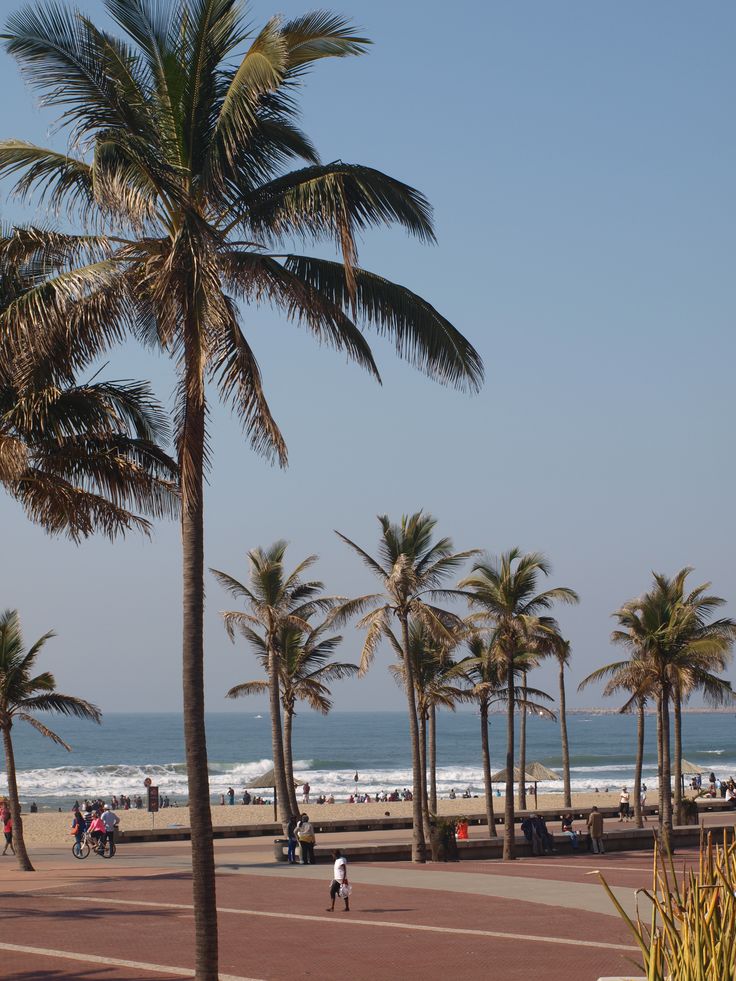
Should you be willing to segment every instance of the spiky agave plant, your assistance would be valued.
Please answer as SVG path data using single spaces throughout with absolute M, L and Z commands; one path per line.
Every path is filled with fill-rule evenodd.
M 652 890 L 641 890 L 638 895 L 648 900 L 652 906 L 648 923 L 638 909 L 634 919 L 627 914 L 600 873 L 602 883 L 618 912 L 631 931 L 641 951 L 647 981 L 728 981 L 736 976 L 736 835 L 731 829 L 723 829 L 723 843 L 715 843 L 712 832 L 701 836 L 698 867 L 685 873 L 680 885 L 671 856 L 655 846 L 653 882 Z

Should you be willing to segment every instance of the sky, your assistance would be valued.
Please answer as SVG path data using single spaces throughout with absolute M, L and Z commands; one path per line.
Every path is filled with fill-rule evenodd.
M 557 0 L 461 0 L 454 4 L 354 0 L 340 7 L 374 42 L 367 56 L 320 64 L 303 86 L 303 125 L 325 159 L 369 164 L 421 189 L 434 205 L 438 244 L 428 248 L 395 228 L 368 234 L 361 243 L 361 264 L 424 295 L 472 341 L 485 361 L 486 382 L 479 396 L 463 395 L 427 380 L 376 340 L 382 386 L 267 308 L 243 310 L 243 324 L 259 358 L 270 403 L 289 445 L 289 469 L 271 468 L 246 447 L 236 421 L 212 404 L 213 463 L 206 496 L 206 565 L 245 578 L 248 549 L 287 538 L 291 565 L 317 552 L 317 572 L 330 592 L 351 596 L 375 590 L 370 574 L 336 537 L 336 528 L 372 552 L 378 543 L 378 515 L 429 511 L 458 548 L 541 550 L 552 562 L 551 584 L 576 588 L 581 604 L 558 612 L 572 649 L 569 702 L 578 706 L 601 703 L 599 691 L 574 692 L 582 676 L 620 655 L 609 643 L 613 610 L 648 587 L 652 569 L 670 574 L 689 564 L 736 613 L 733 491 L 736 473 L 732 433 L 734 414 L 736 203 L 736 124 L 734 115 L 736 6 L 726 2 Z M 55 673 L 60 690 L 85 696 L 109 712 L 180 710 L 180 539 L 176 523 L 157 523 L 151 541 L 134 536 L 114 544 L 98 538 L 75 547 L 32 526 L 12 499 L 0 497 L 2 607 L 19 609 L 28 642 L 53 627 L 42 665 Z M 206 699 L 210 711 L 256 711 L 266 703 L 224 701 L 229 686 L 260 676 L 251 653 L 227 640 L 219 614 L 230 602 L 211 577 L 207 580 Z M 1 135 L 62 147 L 63 141 L 5 53 L 0 54 L 0 85 L 5 96 Z M 389 651 L 381 651 L 367 677 L 335 686 L 336 709 L 401 709 L 403 697 L 388 673 Z M 168 361 L 128 345 L 111 356 L 106 378 L 147 378 L 170 406 L 174 375 Z M 40 219 L 45 213 L 6 199 L 8 185 L 0 189 L 3 220 Z M 358 660 L 361 634 L 348 626 L 340 659 Z M 276 11 L 260 0 L 249 7 L 256 27 Z M 281 0 L 279 11 L 288 16 L 311 8 L 301 0 Z M 79 9 L 105 23 L 100 1 L 82 0 Z M 555 671 L 541 668 L 534 683 L 554 691 Z

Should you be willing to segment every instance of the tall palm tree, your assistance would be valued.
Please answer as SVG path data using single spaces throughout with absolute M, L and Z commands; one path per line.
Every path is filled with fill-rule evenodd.
M 452 670 L 467 681 L 470 686 L 467 695 L 478 703 L 480 722 L 486 816 L 490 837 L 497 837 L 494 809 L 489 735 L 490 715 L 495 705 L 506 705 L 508 696 L 507 681 L 507 662 L 493 644 L 486 639 L 481 631 L 473 631 L 467 642 L 469 653 L 467 657 L 457 662 Z M 533 711 L 551 716 L 547 709 L 539 703 L 543 700 L 550 701 L 550 697 L 545 692 L 523 686 L 516 690 L 517 707 L 524 706 Z
M 297 702 L 304 701 L 314 710 L 326 715 L 333 706 L 329 683 L 356 675 L 359 667 L 351 663 L 332 661 L 330 657 L 342 641 L 342 636 L 323 636 L 327 625 L 323 623 L 311 629 L 307 634 L 292 627 L 285 627 L 279 641 L 281 674 L 280 678 L 281 700 L 284 713 L 283 740 L 286 783 L 291 792 L 289 802 L 293 814 L 299 810 L 294 791 L 293 754 L 293 726 Z M 268 652 L 266 639 L 250 627 L 244 624 L 239 627 L 266 670 L 268 665 Z M 261 694 L 268 691 L 268 681 L 255 680 L 236 685 L 227 692 L 228 699 L 254 694 Z
M 463 626 L 448 622 L 445 627 L 452 638 L 450 643 L 440 644 L 421 621 L 411 620 L 409 626 L 409 654 L 412 661 L 412 672 L 416 693 L 422 799 L 423 825 L 425 840 L 429 840 L 431 825 L 431 816 L 437 813 L 436 768 L 436 711 L 439 706 L 454 710 L 456 703 L 465 697 L 465 691 L 459 686 L 451 651 L 462 639 L 464 632 Z M 403 647 L 389 626 L 385 626 L 385 634 L 398 658 L 399 663 L 389 666 L 397 681 L 405 688 L 407 681 Z
M 54 333 L 72 334 L 79 358 L 94 357 L 129 330 L 175 357 L 179 380 L 178 447 L 182 484 L 183 604 L 183 705 L 190 800 L 209 801 L 204 711 L 203 628 L 204 604 L 204 476 L 207 460 L 207 381 L 234 408 L 254 449 L 285 464 L 286 446 L 266 399 L 256 356 L 241 325 L 237 302 L 267 302 L 378 377 L 375 361 L 358 323 L 371 327 L 394 342 L 397 353 L 439 381 L 473 391 L 482 383 L 482 364 L 476 351 L 447 320 L 417 294 L 357 266 L 357 236 L 368 228 L 397 223 L 424 242 L 434 238 L 429 204 L 420 192 L 371 168 L 337 161 L 322 165 L 312 144 L 297 126 L 296 86 L 318 59 L 362 54 L 368 45 L 345 20 L 319 10 L 284 22 L 274 17 L 255 35 L 248 30 L 241 0 L 105 0 L 105 9 L 123 33 L 122 40 L 98 29 L 91 20 L 59 4 L 29 6 L 7 20 L 4 43 L 48 105 L 58 107 L 70 138 L 62 153 L 11 139 L 0 144 L 0 174 L 20 173 L 20 193 L 40 192 L 87 223 L 90 235 L 61 235 L 36 228 L 18 232 L 10 243 L 17 256 L 33 260 L 43 273 L 42 286 L 15 302 L 11 318 L 20 344 L 49 345 Z M 197 981 L 216 981 L 218 960 L 214 860 L 210 806 L 202 804 L 193 810 L 191 826 Z M 335 244 L 341 261 L 291 252 L 293 238 Z
M 569 742 L 568 736 L 566 712 L 565 671 L 569 666 L 571 657 L 571 646 L 569 641 L 561 638 L 559 642 L 554 646 L 553 651 L 558 663 L 558 681 L 559 715 L 563 777 L 563 803 L 566 808 L 572 808 L 570 769 Z
M 63 694 L 57 691 L 54 677 L 49 671 L 34 675 L 36 661 L 46 641 L 54 636 L 53 632 L 46 633 L 26 651 L 24 647 L 18 611 L 6 610 L 0 616 L 0 721 L 7 772 L 9 805 L 13 826 L 13 844 L 22 871 L 34 871 L 25 845 L 19 799 L 12 735 L 13 724 L 19 721 L 27 722 L 44 736 L 67 749 L 72 749 L 64 740 L 35 717 L 36 712 L 53 713 L 101 722 L 101 713 L 97 707 L 78 697 Z
M 539 577 L 550 575 L 550 563 L 539 553 L 524 553 L 514 547 L 496 560 L 475 563 L 471 575 L 459 582 L 459 589 L 465 592 L 472 608 L 480 609 L 479 620 L 490 625 L 493 645 L 505 663 L 507 690 L 507 720 L 506 785 L 503 859 L 514 859 L 515 814 L 513 792 L 514 750 L 514 714 L 517 701 L 515 678 L 516 671 L 547 650 L 559 635 L 558 623 L 545 613 L 555 602 L 578 603 L 577 593 L 566 587 L 557 587 L 537 593 Z
M 637 744 L 634 781 L 634 813 L 636 826 L 642 829 L 644 822 L 641 807 L 641 797 L 643 762 L 645 741 L 645 711 L 648 699 L 653 695 L 653 681 L 647 665 L 641 658 L 641 652 L 631 636 L 627 642 L 631 652 L 630 660 L 614 662 L 596 670 L 582 680 L 578 687 L 579 692 L 590 684 L 605 680 L 607 682 L 603 690 L 604 696 L 608 697 L 620 692 L 628 693 L 628 698 L 619 711 L 623 714 L 637 711 Z
M 328 611 L 334 604 L 334 600 L 323 595 L 324 584 L 316 580 L 303 580 L 302 575 L 318 560 L 316 555 L 309 556 L 288 573 L 285 567 L 286 541 L 278 541 L 267 549 L 255 548 L 248 553 L 249 573 L 247 586 L 226 573 L 214 569 L 210 571 L 233 598 L 246 601 L 247 611 L 226 611 L 222 614 L 228 634 L 233 641 L 237 630 L 252 644 L 258 630 L 266 657 L 275 783 L 278 806 L 278 818 L 285 830 L 294 809 L 294 788 L 288 786 L 284 749 L 284 740 L 281 710 L 281 683 L 285 672 L 283 642 L 289 639 L 292 630 L 307 634 L 310 630 L 309 619 L 317 610 Z
M 688 690 L 700 689 L 709 703 L 720 704 L 734 697 L 730 684 L 713 672 L 723 670 L 729 659 L 736 634 L 736 623 L 728 618 L 711 620 L 712 611 L 724 602 L 721 598 L 707 595 L 708 582 L 686 593 L 686 580 L 692 569 L 685 567 L 671 578 L 655 572 L 652 588 L 641 597 L 626 604 L 614 614 L 621 628 L 613 632 L 612 639 L 637 651 L 641 668 L 646 673 L 646 690 L 654 695 L 657 707 L 657 739 L 659 770 L 659 834 L 663 849 L 670 850 L 673 818 L 672 807 L 672 765 L 670 719 L 670 705 L 680 700 L 684 684 Z M 681 780 L 681 730 L 678 726 L 674 774 L 676 782 Z
M 453 644 L 452 623 L 459 624 L 461 620 L 427 601 L 435 596 L 444 580 L 470 556 L 476 554 L 476 550 L 454 553 L 451 539 L 446 537 L 435 541 L 433 535 L 437 522 L 433 517 L 420 511 L 402 518 L 399 523 L 392 523 L 386 515 L 379 516 L 381 531 L 377 558 L 372 557 L 358 545 L 339 532 L 338 536 L 357 553 L 370 570 L 380 579 L 384 593 L 360 597 L 339 607 L 336 614 L 343 620 L 370 606 L 374 606 L 359 623 L 366 631 L 361 657 L 360 669 L 362 674 L 369 668 L 378 645 L 395 619 L 399 626 L 399 643 L 406 675 L 405 691 L 407 700 L 413 779 L 413 825 L 412 862 L 426 862 L 423 822 L 423 790 L 414 662 L 411 656 L 410 624 L 413 620 L 422 625 L 437 643 Z

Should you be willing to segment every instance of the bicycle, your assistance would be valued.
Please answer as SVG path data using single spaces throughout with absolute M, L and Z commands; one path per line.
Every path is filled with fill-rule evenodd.
M 92 851 L 93 851 L 101 857 L 107 859 L 112 858 L 116 852 L 116 847 L 114 841 L 106 838 L 102 843 L 93 838 L 90 832 L 85 831 L 82 836 L 79 842 L 75 841 L 72 847 L 72 853 L 75 858 L 82 860 L 87 858 Z

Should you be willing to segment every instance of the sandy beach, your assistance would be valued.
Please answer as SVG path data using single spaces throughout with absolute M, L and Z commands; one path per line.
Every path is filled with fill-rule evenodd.
M 27 845 L 63 846 L 70 840 L 71 812 L 42 812 L 26 814 L 22 817 Z M 392 802 L 388 803 L 354 804 L 342 803 L 318 805 L 299 805 L 315 820 L 341 819 L 365 816 L 373 817 L 382 816 L 389 810 L 392 815 L 411 816 L 411 802 Z M 227 825 L 250 825 L 269 824 L 274 821 L 273 807 L 269 805 L 216 805 L 212 806 L 213 823 L 218 826 Z M 443 799 L 438 802 L 441 815 L 458 815 L 484 813 L 484 797 L 475 797 L 470 799 Z M 189 826 L 189 810 L 186 806 L 160 810 L 153 818 L 155 827 Z M 607 793 L 581 793 L 573 795 L 573 807 L 608 806 L 618 804 L 618 791 Z M 121 829 L 151 828 L 152 816 L 146 810 L 117 811 Z M 562 807 L 562 794 L 539 794 L 539 809 Z M 494 811 L 502 814 L 504 798 L 494 798 Z M 535 804 L 531 796 L 530 807 Z

